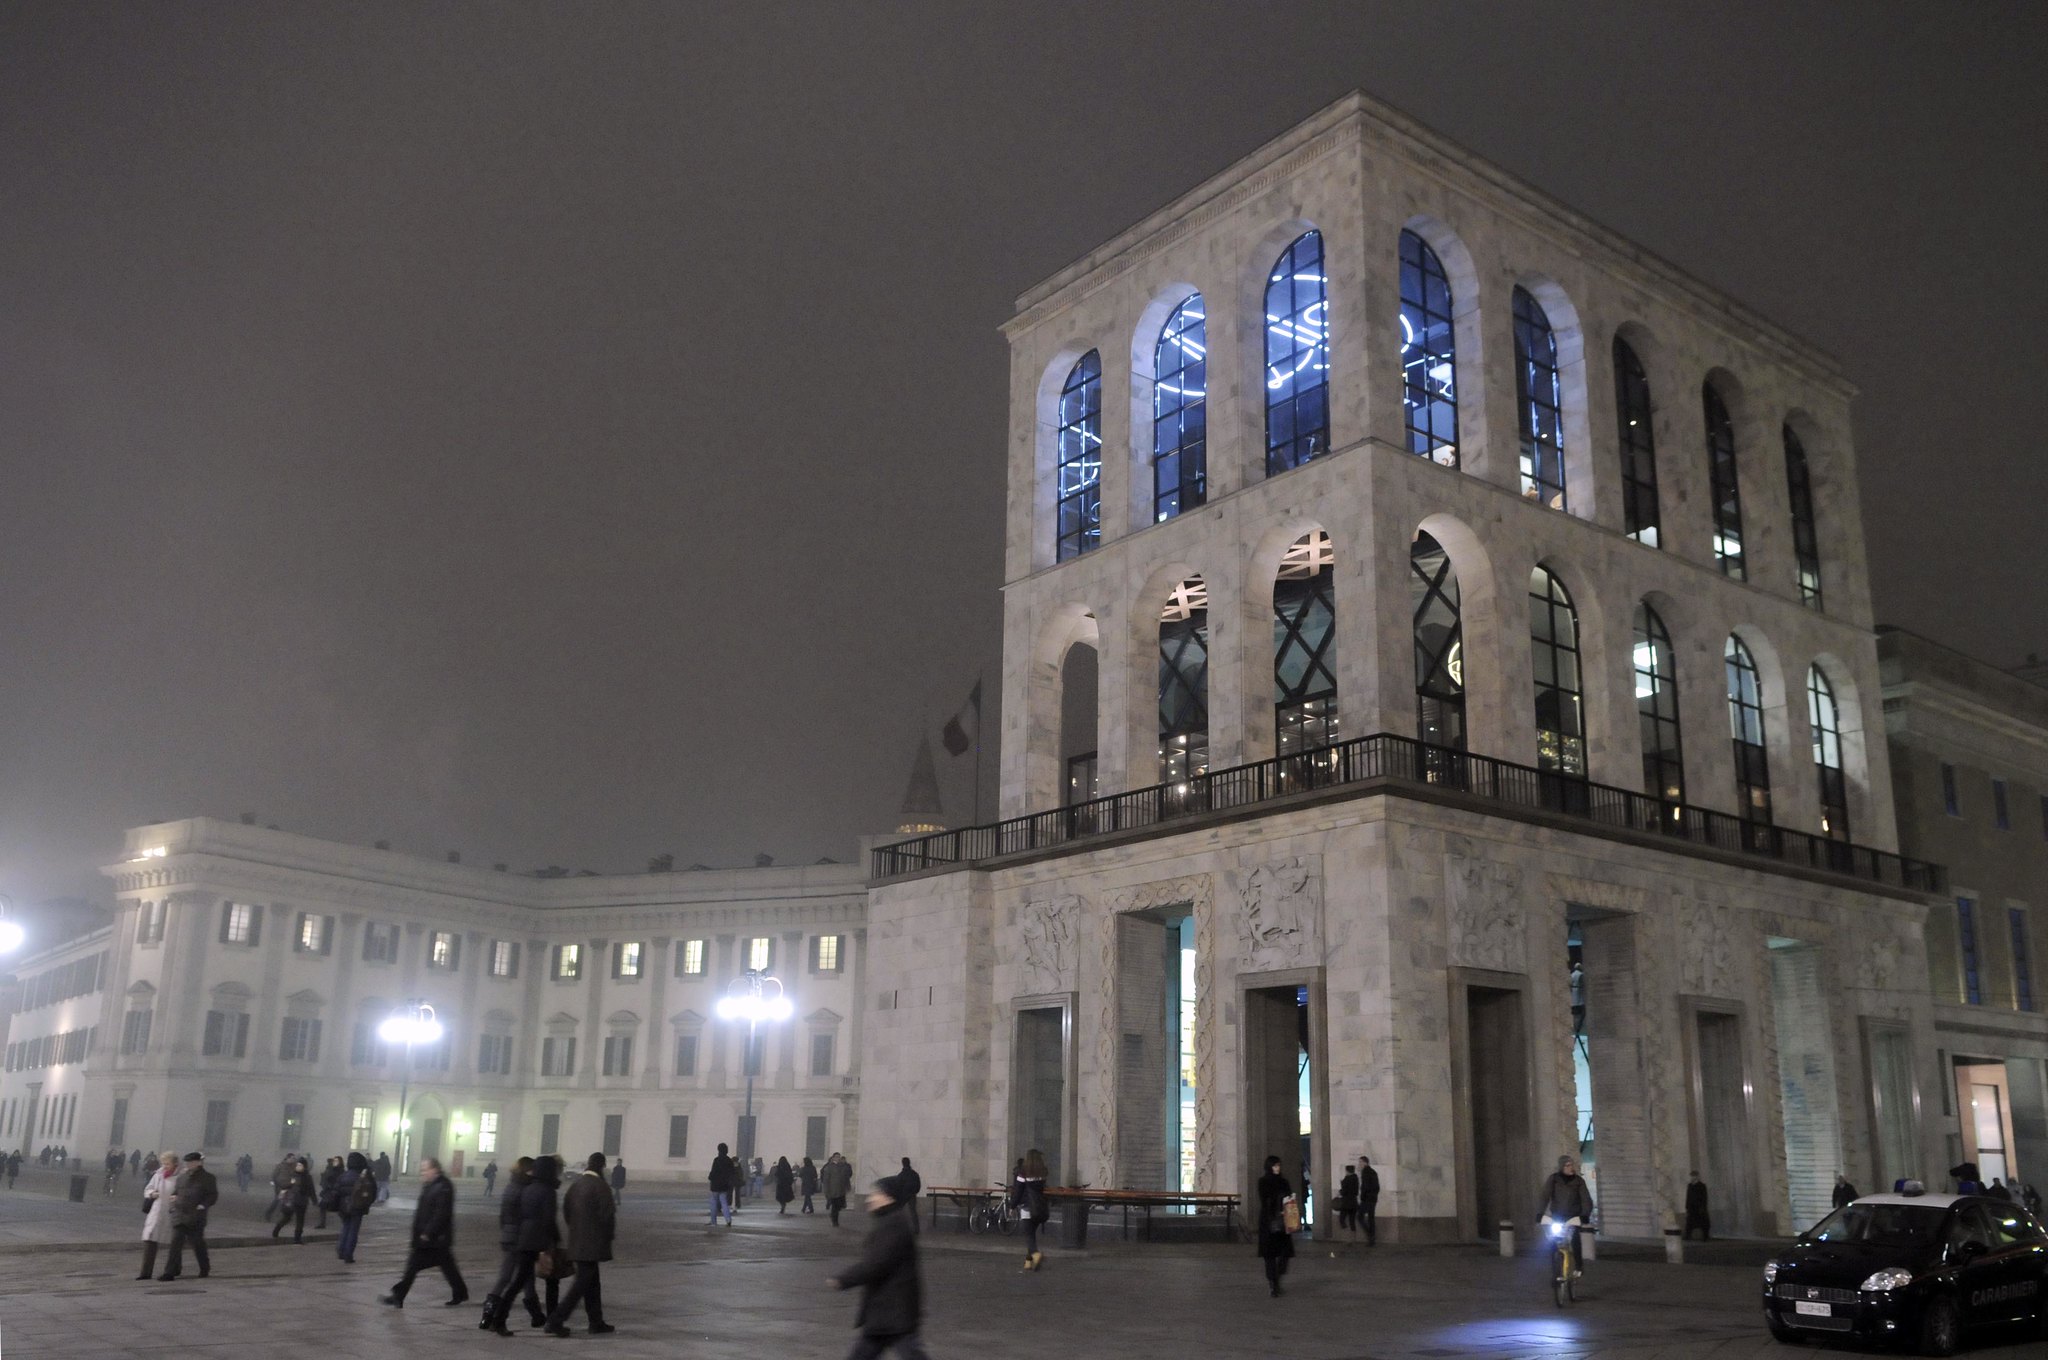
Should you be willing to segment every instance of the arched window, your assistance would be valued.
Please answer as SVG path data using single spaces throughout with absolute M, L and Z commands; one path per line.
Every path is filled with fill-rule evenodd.
M 1634 625 L 1633 667 L 1646 792 L 1670 804 L 1683 804 L 1685 797 L 1681 734 L 1672 643 L 1659 615 L 1646 603 L 1636 609 Z
M 1458 582 L 1448 555 L 1432 535 L 1417 532 L 1411 546 L 1411 588 L 1418 714 L 1417 730 L 1420 741 L 1462 751 L 1466 746 L 1465 695 L 1463 680 L 1461 607 Z
M 1166 321 L 1155 348 L 1154 427 L 1153 454 L 1155 523 L 1204 504 L 1206 497 L 1205 423 L 1206 375 L 1206 333 L 1204 301 L 1198 292 L 1185 299 Z
M 1540 769 L 1582 778 L 1586 775 L 1582 696 L 1576 610 L 1567 590 L 1551 571 L 1539 564 L 1530 576 L 1530 623 L 1537 736 L 1537 763 Z
M 1813 753 L 1818 778 L 1823 834 L 1833 839 L 1849 840 L 1849 829 L 1846 784 L 1842 759 L 1839 711 L 1835 695 L 1823 671 L 1814 665 L 1808 672 L 1807 692 Z
M 1531 294 L 1517 286 L 1512 296 L 1520 440 L 1520 471 L 1522 495 L 1559 511 L 1567 508 L 1561 432 L 1561 399 L 1556 339 L 1544 311 Z
M 1274 262 L 1265 296 L 1267 475 L 1292 469 L 1330 451 L 1328 399 L 1329 351 L 1329 318 L 1322 236 L 1311 230 L 1295 240 Z
M 1732 741 L 1740 812 L 1744 820 L 1763 825 L 1771 823 L 1771 788 L 1766 751 L 1760 673 L 1748 649 L 1732 634 L 1725 644 L 1724 655 Z
M 1335 677 L 1335 615 L 1333 549 L 1328 535 L 1320 530 L 1299 539 L 1284 555 L 1274 587 L 1274 654 L 1276 745 L 1281 756 L 1331 746 L 1338 740 L 1337 687 Z
M 1090 350 L 1070 371 L 1060 398 L 1057 443 L 1058 469 L 1057 560 L 1067 560 L 1100 545 L 1101 405 L 1101 366 L 1098 351 Z
M 1208 660 L 1207 595 L 1204 579 L 1192 576 L 1175 586 L 1161 617 L 1159 686 L 1160 774 L 1161 783 L 1182 783 L 1207 771 L 1208 755 L 1207 664 Z
M 1650 547 L 1659 547 L 1659 507 L 1656 475 L 1651 397 L 1646 372 L 1631 346 L 1618 336 L 1612 342 L 1623 493 L 1624 533 Z
M 1409 451 L 1448 467 L 1458 467 L 1458 437 L 1452 297 L 1448 278 L 1437 256 L 1418 234 L 1404 230 L 1399 237 L 1401 356 L 1405 388 L 1404 401 Z
M 1746 580 L 1740 500 L 1733 426 L 1724 403 L 1712 384 L 1703 386 L 1703 404 L 1706 438 L 1710 461 L 1710 484 L 1714 521 L 1714 550 L 1717 563 L 1725 575 L 1737 580 Z
M 1783 439 L 1798 584 L 1802 603 L 1817 610 L 1823 608 L 1817 532 L 1809 467 L 1802 442 L 1789 424 L 1783 427 Z

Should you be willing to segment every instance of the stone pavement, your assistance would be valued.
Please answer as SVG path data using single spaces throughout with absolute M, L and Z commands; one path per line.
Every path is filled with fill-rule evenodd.
M 1584 1301 L 1567 1312 L 1552 1307 L 1540 1258 L 1503 1261 L 1481 1248 L 1301 1248 L 1282 1300 L 1268 1299 L 1258 1262 L 1245 1247 L 1099 1244 L 1087 1253 L 1050 1252 L 1042 1274 L 1020 1273 L 1021 1239 L 976 1238 L 941 1229 L 923 1236 L 929 1346 L 936 1357 L 1219 1357 L 1223 1360 L 1437 1360 L 1444 1357 L 1582 1357 L 1593 1360 L 1727 1360 L 1796 1354 L 1774 1344 L 1760 1325 L 1755 1267 L 1604 1259 L 1589 1266 Z M 216 1250 L 212 1279 L 138 1283 L 140 1216 L 128 1191 L 81 1206 L 31 1189 L 0 1195 L 0 1355 L 10 1360 L 177 1356 L 179 1360 L 257 1360 L 311 1346 L 323 1360 L 399 1356 L 439 1348 L 444 1356 L 526 1354 L 559 1344 L 524 1326 L 513 1340 L 477 1331 L 478 1305 L 495 1269 L 494 1208 L 475 1183 L 462 1183 L 458 1254 L 475 1300 L 449 1310 L 438 1274 L 423 1277 L 403 1312 L 378 1305 L 400 1268 L 409 1209 L 398 1198 L 368 1219 L 355 1267 L 335 1260 L 330 1232 L 301 1247 L 269 1244 L 259 1220 L 264 1197 L 226 1189 L 212 1237 L 261 1244 Z M 603 1269 L 607 1312 L 618 1333 L 563 1344 L 620 1360 L 678 1356 L 756 1360 L 837 1360 L 851 1344 L 854 1299 L 824 1286 L 834 1266 L 856 1255 L 864 1215 L 853 1213 L 836 1233 L 824 1216 L 782 1218 L 751 1204 L 733 1229 L 708 1226 L 698 1201 L 628 1191 L 616 1261 Z M 2041 1360 L 2041 1345 L 2008 1337 L 1976 1354 Z

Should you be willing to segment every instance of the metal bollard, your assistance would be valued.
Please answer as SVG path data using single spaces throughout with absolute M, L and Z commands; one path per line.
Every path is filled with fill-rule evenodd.
M 1499 1256 L 1509 1259 L 1515 1255 L 1515 1235 L 1512 1220 L 1500 1220 L 1498 1229 L 1499 1239 Z
M 1593 1226 L 1582 1224 L 1578 1230 L 1578 1236 L 1581 1261 L 1590 1262 L 1597 1259 L 1596 1244 L 1596 1233 Z
M 1677 1265 L 1684 1264 L 1684 1251 L 1683 1238 L 1679 1227 L 1664 1227 L 1665 1256 L 1667 1263 Z

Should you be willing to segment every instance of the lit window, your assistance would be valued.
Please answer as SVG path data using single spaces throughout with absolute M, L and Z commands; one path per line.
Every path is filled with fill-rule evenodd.
M 1330 451 L 1328 388 L 1330 323 L 1322 237 L 1316 230 L 1298 237 L 1277 259 L 1271 271 L 1265 297 L 1265 329 L 1267 472 L 1269 476 L 1297 467 Z
M 677 976 L 701 975 L 705 972 L 706 956 L 706 941 L 699 939 L 693 939 L 680 942 L 678 949 Z
M 1760 674 L 1747 648 L 1731 634 L 1723 647 L 1740 816 L 1746 821 L 1763 825 L 1771 823 L 1771 790 L 1766 750 Z
M 1466 744 L 1460 592 L 1457 579 L 1447 553 L 1432 535 L 1418 531 L 1411 544 L 1410 594 L 1412 607 L 1419 740 L 1436 747 L 1462 751 Z M 1441 755 L 1431 754 L 1432 774 L 1444 768 Z
M 1183 785 L 1208 771 L 1208 644 L 1206 584 L 1200 577 L 1184 579 L 1173 591 L 1162 614 L 1159 632 L 1160 662 L 1159 666 L 1160 782 Z
M 1617 415 L 1624 499 L 1624 533 L 1651 548 L 1659 546 L 1660 515 L 1656 474 L 1651 395 L 1647 375 L 1635 351 L 1618 335 L 1613 343 Z
M 576 980 L 580 975 L 580 946 L 574 943 L 555 946 L 553 976 L 556 980 Z
M 498 1146 L 499 1127 L 500 1115 L 496 1112 L 483 1112 L 479 1114 L 478 1135 L 478 1152 L 483 1153 L 496 1153 Z
M 257 941 L 256 908 L 250 904 L 229 902 L 224 904 L 221 938 L 223 943 L 254 945 Z
M 509 941 L 494 941 L 492 945 L 490 971 L 491 976 L 502 978 L 515 978 L 518 973 L 519 947 L 517 943 Z
M 1413 231 L 1402 231 L 1399 241 L 1401 360 L 1404 378 L 1404 403 L 1409 452 L 1448 467 L 1458 467 L 1458 435 L 1452 295 L 1446 274 L 1435 252 Z
M 1335 627 L 1334 557 L 1328 534 L 1318 531 L 1299 540 L 1283 557 L 1273 591 L 1276 744 L 1281 756 L 1333 746 L 1338 738 L 1337 686 L 1334 674 L 1336 632 Z
M 1846 787 L 1841 746 L 1839 709 L 1831 685 L 1819 666 L 1809 668 L 1808 682 L 1809 722 L 1820 797 L 1823 834 L 1835 840 L 1848 840 L 1849 832 Z
M 1582 691 L 1576 609 L 1566 588 L 1549 569 L 1538 565 L 1531 573 L 1529 591 L 1530 629 L 1533 668 L 1538 768 L 1584 779 L 1586 770 Z
M 768 937 L 754 937 L 747 940 L 747 968 L 752 971 L 766 972 L 771 966 L 773 940 Z
M 299 952 L 325 954 L 329 952 L 332 928 L 332 917 L 310 913 L 301 913 L 296 945 Z
M 642 972 L 642 956 L 643 946 L 641 942 L 616 942 L 613 947 L 613 978 L 628 979 L 640 977 Z
M 142 944 L 153 944 L 161 942 L 164 932 L 167 903 L 161 900 L 142 902 L 138 910 L 137 943 Z
M 814 937 L 814 970 L 821 972 L 833 972 L 838 970 L 840 965 L 840 937 L 835 935 Z
M 1814 609 L 1822 608 L 1822 596 L 1818 540 L 1813 494 L 1807 458 L 1801 441 L 1789 424 L 1782 429 L 1798 588 L 1802 603 Z
M 1673 652 L 1669 635 L 1658 614 L 1645 603 L 1636 610 L 1633 662 L 1642 751 L 1645 791 L 1669 804 L 1683 804 L 1685 796 L 1679 712 Z
M 1198 292 L 1185 299 L 1165 322 L 1155 349 L 1154 424 L 1154 519 L 1160 522 L 1204 504 L 1206 497 L 1205 439 L 1206 359 L 1205 307 Z
M 364 1106 L 354 1106 L 351 1113 L 349 1148 L 355 1151 L 367 1151 L 371 1145 L 372 1125 L 375 1108 Z
M 456 969 L 459 956 L 459 937 L 451 932 L 433 932 L 430 942 L 430 966 L 440 970 L 451 971 Z
M 1066 560 L 1097 547 L 1100 541 L 1101 413 L 1101 366 L 1098 352 L 1091 350 L 1071 369 L 1060 396 L 1058 437 L 1056 560 Z
M 1724 402 L 1710 383 L 1702 388 L 1705 433 L 1710 460 L 1710 483 L 1714 528 L 1714 550 L 1716 561 L 1724 575 L 1739 581 L 1746 579 L 1740 492 L 1736 464 L 1736 447 L 1733 426 Z
M 1513 324 L 1520 437 L 1520 488 L 1524 497 L 1554 509 L 1567 510 L 1562 441 L 1560 376 L 1555 335 L 1542 307 L 1528 291 L 1517 286 L 1512 295 Z

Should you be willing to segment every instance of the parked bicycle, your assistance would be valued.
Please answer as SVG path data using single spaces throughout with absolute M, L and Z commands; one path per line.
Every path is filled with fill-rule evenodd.
M 970 1211 L 969 1226 L 972 1233 L 981 1234 L 993 1231 L 1008 1235 L 1014 1230 L 1017 1220 L 1009 1199 L 1007 1187 L 996 1185 L 985 1201 Z

